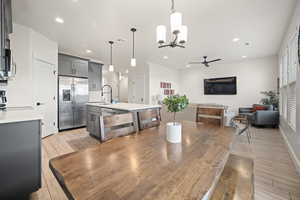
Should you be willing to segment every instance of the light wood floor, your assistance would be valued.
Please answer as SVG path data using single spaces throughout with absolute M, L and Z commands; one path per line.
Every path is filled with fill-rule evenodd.
M 300 177 L 297 173 L 284 142 L 278 130 L 274 129 L 264 129 L 250 128 L 253 136 L 251 145 L 248 144 L 246 139 L 243 135 L 237 138 L 233 146 L 233 153 L 254 159 L 255 189 L 255 200 L 300 200 Z M 48 166 L 48 160 L 54 157 L 86 148 L 92 145 L 98 144 L 98 141 L 90 137 L 84 129 L 78 129 L 57 134 L 43 139 L 42 144 L 42 165 L 43 169 L 42 180 L 42 188 L 31 196 L 31 200 L 65 200 L 67 199 Z

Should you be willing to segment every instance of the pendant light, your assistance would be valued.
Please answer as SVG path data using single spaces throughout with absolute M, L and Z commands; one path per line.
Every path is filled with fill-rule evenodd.
M 112 56 L 113 53 L 112 48 L 114 47 L 112 47 L 114 43 L 113 41 L 109 41 L 110 47 L 110 60 L 109 71 L 112 72 L 114 71 L 114 66 L 113 65 L 112 58 L 113 54 Z
M 132 67 L 136 67 L 136 63 L 135 52 L 135 36 L 134 38 L 135 34 L 135 32 L 138 30 L 135 28 L 131 28 L 131 30 L 133 37 L 133 41 L 132 39 L 133 43 L 132 56 L 131 61 L 131 65 Z
M 168 47 L 176 48 L 175 47 L 185 48 L 184 44 L 187 42 L 187 35 L 188 31 L 187 26 L 182 25 L 182 15 L 181 13 L 176 11 L 175 8 L 174 0 L 171 0 L 172 3 L 171 12 L 170 18 L 171 32 L 174 36 L 174 39 L 170 40 L 172 41 L 167 44 L 163 44 L 166 43 L 166 33 L 167 31 L 166 26 L 162 25 L 157 26 L 156 33 L 157 31 L 157 43 L 159 44 L 159 48 Z

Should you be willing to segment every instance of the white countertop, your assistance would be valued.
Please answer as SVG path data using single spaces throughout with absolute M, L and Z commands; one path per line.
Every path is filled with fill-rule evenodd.
M 37 120 L 41 120 L 42 118 L 42 116 L 32 109 L 9 109 L 6 111 L 0 111 L 0 124 L 18 122 L 28 121 Z
M 151 105 L 139 104 L 125 103 L 109 104 L 105 104 L 107 105 L 100 103 L 88 103 L 85 105 L 91 106 L 95 106 L 103 108 L 118 110 L 133 112 L 134 111 L 145 110 L 150 109 L 159 108 L 162 106 L 158 105 Z

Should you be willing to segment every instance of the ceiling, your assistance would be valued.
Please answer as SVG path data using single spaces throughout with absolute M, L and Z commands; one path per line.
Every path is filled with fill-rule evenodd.
M 13 0 L 13 16 L 16 23 L 29 26 L 53 40 L 57 41 L 59 45 L 59 51 L 96 59 L 108 64 L 109 60 L 109 49 L 108 40 L 124 39 L 124 42 L 118 42 L 114 47 L 114 64 L 119 72 L 130 68 L 130 61 L 132 42 L 130 28 L 135 26 L 138 30 L 136 36 L 136 54 L 138 65 L 142 65 L 146 62 L 152 62 L 175 68 L 184 68 L 189 61 L 196 61 L 206 54 L 211 59 L 222 58 L 224 62 L 233 62 L 243 60 L 242 56 L 253 58 L 263 57 L 277 54 L 281 42 L 297 0 L 175 0 L 175 9 L 183 13 L 183 24 L 188 25 L 188 42 L 185 49 L 158 49 L 156 42 L 156 26 L 162 24 L 167 25 L 169 31 L 169 19 L 171 0 Z M 56 16 L 64 19 L 64 24 L 55 23 Z M 240 38 L 240 42 L 233 42 L 232 38 Z M 90 54 L 86 54 L 86 49 L 93 50 Z M 250 46 L 245 46 L 246 42 L 250 42 Z M 169 59 L 163 59 L 166 55 Z

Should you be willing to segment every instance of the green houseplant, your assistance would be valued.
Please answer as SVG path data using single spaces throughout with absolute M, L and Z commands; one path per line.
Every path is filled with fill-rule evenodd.
M 176 117 L 176 113 L 182 111 L 188 106 L 189 102 L 188 98 L 184 95 L 183 96 L 177 95 L 173 95 L 175 96 L 169 96 L 163 100 L 163 104 L 167 106 L 167 108 L 168 112 L 172 112 L 173 114 L 173 118 L 175 123 Z
M 168 112 L 172 112 L 174 121 L 167 124 L 167 140 L 172 143 L 180 143 L 181 141 L 181 124 L 175 122 L 176 118 L 176 113 L 182 111 L 188 106 L 189 102 L 188 98 L 184 95 L 183 96 L 177 95 L 173 95 L 175 96 L 169 96 L 163 100 L 163 104 L 167 106 L 167 108 Z
M 262 103 L 264 105 L 271 105 L 276 109 L 278 109 L 279 105 L 279 96 L 277 92 L 273 91 L 263 91 L 265 92 L 261 92 L 261 94 L 265 95 L 265 98 L 261 99 L 260 103 Z

